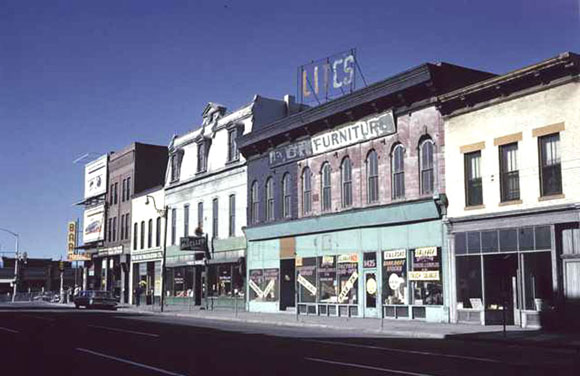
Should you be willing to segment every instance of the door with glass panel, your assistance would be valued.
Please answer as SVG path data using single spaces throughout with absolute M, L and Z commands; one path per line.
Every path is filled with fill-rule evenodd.
M 378 302 L 377 300 L 378 294 L 378 287 L 376 273 L 375 271 L 369 271 L 365 272 L 364 279 L 364 292 L 365 296 L 364 303 L 364 317 L 378 317 L 378 312 L 377 306 Z

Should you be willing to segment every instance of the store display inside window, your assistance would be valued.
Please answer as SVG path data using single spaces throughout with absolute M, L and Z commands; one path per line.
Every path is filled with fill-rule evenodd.
M 404 249 L 383 252 L 383 261 L 382 280 L 383 292 L 382 290 L 383 302 L 385 305 L 408 304 L 407 269 L 407 261 L 406 263 L 407 251 Z
M 409 274 L 409 279 L 411 283 L 413 294 L 413 300 L 412 304 L 417 305 L 443 305 L 443 290 L 441 281 L 440 266 L 440 250 L 436 247 L 425 247 L 413 250 L 412 265 Z
M 298 265 L 296 266 L 297 272 L 298 294 L 298 301 L 301 303 L 312 303 L 316 302 L 317 289 L 316 274 L 316 257 L 306 258 L 298 259 Z
M 339 287 L 338 304 L 358 304 L 358 254 L 353 254 L 351 255 L 342 255 L 338 256 L 337 265 L 337 271 Z
M 248 283 L 250 288 L 250 300 L 257 301 L 263 301 L 274 302 L 279 300 L 279 269 L 272 269 L 258 269 L 250 270 Z
M 318 258 L 319 259 L 318 278 L 318 298 L 320 303 L 337 303 L 338 299 L 338 285 L 336 275 L 336 260 L 335 256 L 323 256 Z

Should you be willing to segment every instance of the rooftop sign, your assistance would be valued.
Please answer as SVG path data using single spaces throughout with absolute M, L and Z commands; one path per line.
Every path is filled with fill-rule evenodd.
M 300 66 L 298 70 L 299 98 L 301 103 L 314 103 L 321 104 L 329 100 L 352 92 L 355 88 L 355 73 L 356 61 L 355 50 L 352 49 Z

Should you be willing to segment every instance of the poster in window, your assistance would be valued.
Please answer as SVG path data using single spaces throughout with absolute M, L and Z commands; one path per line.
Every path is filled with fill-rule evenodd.
M 436 247 L 424 247 L 413 250 L 412 269 L 409 273 L 409 280 L 412 281 L 413 297 L 413 304 L 418 305 L 443 305 L 443 292 L 441 280 L 440 269 L 441 264 L 440 257 L 440 249 Z
M 262 269 L 249 270 L 249 279 L 248 284 L 250 288 L 249 294 L 250 300 L 263 300 L 264 294 L 262 288 L 264 278 Z
M 263 299 L 265 301 L 278 301 L 279 281 L 279 269 L 275 268 L 270 269 L 264 269 L 263 274 L 263 285 L 262 283 Z
M 336 277 L 336 269 L 335 256 L 324 256 L 319 258 L 320 262 L 318 270 L 319 296 L 319 302 L 324 303 L 337 303 L 338 299 L 338 283 Z
M 316 257 L 311 257 L 309 258 L 302 258 L 302 266 L 298 267 L 297 268 L 298 298 L 299 302 L 316 302 L 317 291 L 316 284 Z
M 337 265 L 337 272 L 340 292 L 338 296 L 338 303 L 347 304 L 357 304 L 358 300 L 358 262 L 340 262 L 340 255 L 339 257 L 339 262 Z
M 383 252 L 383 270 L 382 274 L 383 286 L 382 294 L 384 304 L 390 305 L 397 304 L 406 304 L 408 291 L 407 284 L 407 249 L 399 249 L 397 250 L 391 250 Z

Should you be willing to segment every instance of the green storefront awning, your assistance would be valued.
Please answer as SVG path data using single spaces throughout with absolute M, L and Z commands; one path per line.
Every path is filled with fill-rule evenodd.
M 436 203 L 431 199 L 421 201 L 409 202 L 374 208 L 362 208 L 339 213 L 282 222 L 273 224 L 250 227 L 245 229 L 247 241 L 253 241 L 308 234 L 375 226 L 396 225 L 436 219 L 441 217 Z

